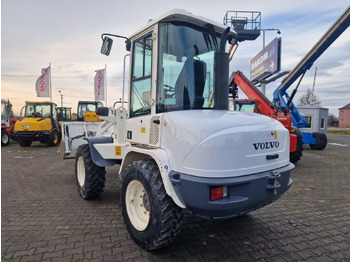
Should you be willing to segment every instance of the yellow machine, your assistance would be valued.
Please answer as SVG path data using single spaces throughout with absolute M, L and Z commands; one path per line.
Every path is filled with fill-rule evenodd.
M 49 146 L 55 146 L 59 143 L 61 136 L 61 129 L 57 118 L 56 103 L 46 101 L 40 102 L 26 101 L 26 105 L 22 108 L 21 113 L 21 118 L 16 123 L 14 129 L 14 139 L 23 147 L 29 147 L 32 143 L 32 141 L 40 141 L 41 143 L 45 143 Z M 25 108 L 24 117 L 22 114 L 23 108 Z
M 77 121 L 92 122 L 101 121 L 96 113 L 97 108 L 102 107 L 103 107 L 103 104 L 101 102 L 95 101 L 80 101 L 78 102 L 77 117 Z

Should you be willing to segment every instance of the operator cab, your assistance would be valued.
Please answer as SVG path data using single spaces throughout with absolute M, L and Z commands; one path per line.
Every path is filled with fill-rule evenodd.
M 251 99 L 235 99 L 233 102 L 234 106 L 234 110 L 237 111 L 253 113 L 260 113 L 260 112 L 257 105 L 256 101 Z
M 25 108 L 25 112 L 24 117 L 45 118 L 50 118 L 57 119 L 57 117 L 56 104 L 51 102 L 34 102 L 26 101 Z
M 57 111 L 58 121 L 70 121 L 72 120 L 71 113 L 71 108 L 69 107 L 57 107 Z
M 8 122 L 8 118 L 11 117 L 13 117 L 12 106 L 12 104 L 8 101 L 4 100 L 6 99 L 1 99 L 1 117 L 2 123 L 4 122 Z
M 103 103 L 102 102 L 94 101 L 80 101 L 78 102 L 77 115 L 77 121 L 84 121 L 84 115 L 86 115 L 85 112 L 97 113 L 96 112 L 97 108 L 102 107 L 103 107 Z
M 204 23 L 188 23 L 179 12 L 170 20 L 166 15 L 149 26 L 149 30 L 142 36 L 138 35 L 131 37 L 133 58 L 132 56 L 130 107 L 130 117 L 133 117 L 145 114 L 155 114 L 173 111 L 196 109 L 212 109 L 215 107 L 214 100 L 214 88 L 215 70 L 214 65 L 215 55 L 219 50 L 221 35 L 215 31 L 213 26 L 209 26 Z M 234 37 L 234 32 L 230 31 L 230 39 Z
M 147 26 L 127 39 L 127 49 L 131 48 L 131 72 L 130 76 L 129 113 L 130 118 L 144 115 L 191 109 L 215 109 L 215 57 L 218 52 L 224 52 L 226 41 L 226 35 L 222 46 L 221 38 L 225 30 L 224 26 L 203 18 L 201 20 L 182 10 L 173 10 L 154 21 L 150 22 Z M 103 46 L 104 54 L 109 54 L 110 48 L 105 48 L 113 42 L 105 36 Z M 227 39 L 233 44 L 237 35 L 233 30 L 228 30 Z

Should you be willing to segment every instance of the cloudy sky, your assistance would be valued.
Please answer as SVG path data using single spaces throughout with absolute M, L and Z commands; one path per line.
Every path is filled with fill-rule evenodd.
M 53 101 L 60 105 L 61 99 L 59 89 L 63 95 L 63 103 L 75 112 L 78 100 L 94 100 L 93 90 L 95 70 L 103 68 L 107 65 L 108 77 L 108 107 L 121 97 L 123 66 L 123 58 L 126 53 L 124 40 L 115 40 L 111 55 L 107 57 L 100 54 L 102 32 L 129 36 L 145 25 L 149 19 L 154 19 L 173 8 L 179 8 L 221 23 L 227 11 L 262 11 L 262 29 L 277 28 L 282 32 L 278 36 L 276 31 L 266 31 L 266 45 L 276 37 L 282 37 L 282 71 L 291 70 L 297 64 L 348 6 L 349 0 L 330 1 L 326 0 L 299 0 L 289 1 L 275 0 L 217 1 L 205 0 L 178 0 L 174 1 L 164 0 L 136 0 L 131 1 L 107 0 L 1 0 L 1 98 L 10 99 L 17 115 L 27 99 L 43 101 L 48 98 L 36 98 L 35 83 L 42 69 L 52 63 L 52 91 Z M 295 102 L 312 86 L 316 66 L 317 72 L 315 91 L 323 107 L 329 108 L 331 113 L 338 115 L 338 108 L 350 103 L 350 29 L 347 29 L 325 53 L 318 59 L 307 73 L 299 89 Z M 263 47 L 262 35 L 254 41 L 246 41 L 241 43 L 230 65 L 230 71 L 241 70 L 246 76 L 250 76 L 249 62 Z M 267 95 L 271 100 L 273 90 L 279 85 L 281 80 L 267 85 Z

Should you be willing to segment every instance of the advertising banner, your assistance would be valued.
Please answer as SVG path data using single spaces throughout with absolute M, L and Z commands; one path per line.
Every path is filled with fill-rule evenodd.
M 281 40 L 280 38 L 276 38 L 271 42 L 260 52 L 252 59 L 250 64 L 251 68 L 250 72 L 251 72 L 250 80 L 252 81 L 263 79 L 279 71 L 280 71 L 280 53 L 281 47 L 280 49 Z
M 51 70 L 50 66 L 46 68 L 43 68 L 42 71 L 41 76 L 37 79 L 36 84 L 36 89 L 37 97 L 50 97 L 50 70 Z
M 105 85 L 104 81 L 105 75 L 105 69 L 95 70 L 96 74 L 94 80 L 94 87 L 95 97 L 95 101 L 104 101 L 105 99 Z

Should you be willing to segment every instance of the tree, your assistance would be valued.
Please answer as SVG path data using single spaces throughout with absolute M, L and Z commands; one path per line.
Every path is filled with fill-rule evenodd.
M 338 116 L 337 118 L 334 114 L 330 113 L 328 116 L 328 126 L 330 126 L 334 127 L 339 125 L 339 121 Z
M 303 96 L 300 97 L 299 101 L 298 106 L 303 106 L 307 105 L 314 106 L 320 106 L 321 103 L 318 98 L 317 95 L 314 94 L 310 88 L 308 88 Z

